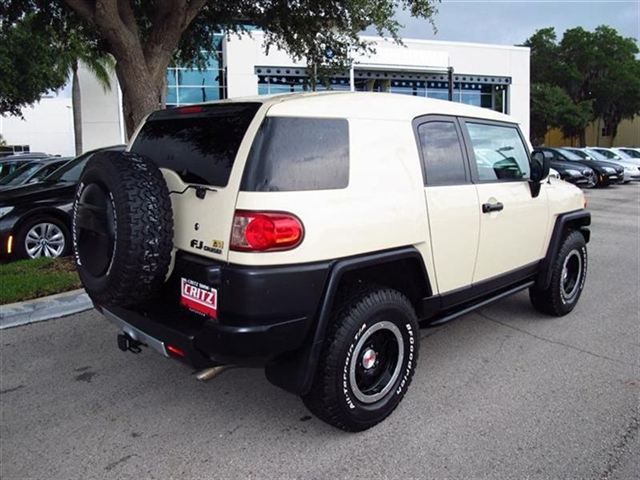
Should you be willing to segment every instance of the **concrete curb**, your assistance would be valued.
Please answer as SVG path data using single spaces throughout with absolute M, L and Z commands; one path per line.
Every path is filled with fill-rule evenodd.
M 52 319 L 81 312 L 93 308 L 93 304 L 83 288 L 71 291 L 27 301 L 4 305 L 0 306 L 0 330 Z

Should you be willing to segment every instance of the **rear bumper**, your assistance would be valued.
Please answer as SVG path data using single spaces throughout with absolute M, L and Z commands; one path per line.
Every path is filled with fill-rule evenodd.
M 298 349 L 303 345 L 312 329 L 329 270 L 329 263 L 323 263 L 275 267 L 247 267 L 222 264 L 201 257 L 178 252 L 174 271 L 163 292 L 153 301 L 127 307 L 98 307 L 108 319 L 131 337 L 147 345 L 165 356 L 175 357 L 198 369 L 221 364 L 263 365 L 281 354 Z M 218 291 L 218 318 L 214 319 L 196 314 L 182 307 L 179 302 L 179 286 L 181 277 L 207 284 Z M 172 346 L 183 352 L 183 356 L 176 356 Z

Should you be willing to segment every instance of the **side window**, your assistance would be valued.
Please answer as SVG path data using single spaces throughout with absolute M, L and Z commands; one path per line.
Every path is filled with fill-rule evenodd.
M 241 187 L 245 191 L 297 191 L 347 188 L 349 179 L 349 134 L 348 121 L 344 119 L 335 119 L 288 117 L 267 117 L 261 126 L 254 141 L 246 164 Z
M 465 122 L 474 152 L 479 181 L 504 181 L 521 180 L 529 178 L 530 168 L 527 152 L 516 127 L 504 125 L 493 125 L 469 122 Z
M 464 165 L 465 159 L 455 123 L 451 121 L 432 121 L 419 125 L 418 132 L 426 175 L 426 183 L 431 186 L 442 185 L 463 184 L 467 182 Z

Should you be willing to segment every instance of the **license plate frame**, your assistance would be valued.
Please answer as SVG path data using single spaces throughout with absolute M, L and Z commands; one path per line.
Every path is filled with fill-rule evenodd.
M 213 319 L 217 319 L 218 301 L 218 290 L 210 286 L 188 278 L 181 277 L 180 288 L 180 304 L 189 310 L 199 315 L 209 317 Z

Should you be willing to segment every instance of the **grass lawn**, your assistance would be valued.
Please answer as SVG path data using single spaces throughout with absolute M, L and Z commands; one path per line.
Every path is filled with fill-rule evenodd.
M 71 257 L 57 259 L 41 258 L 30 260 L 23 260 L 0 265 L 0 305 L 31 299 L 80 288 L 81 284 Z

